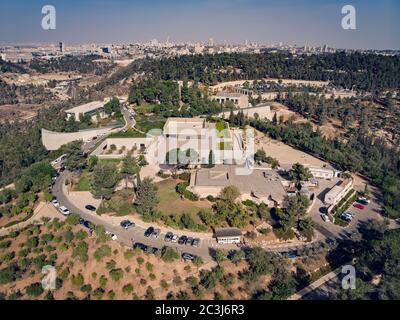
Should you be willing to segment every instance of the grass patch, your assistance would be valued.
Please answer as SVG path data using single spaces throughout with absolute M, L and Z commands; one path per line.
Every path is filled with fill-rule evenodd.
M 231 150 L 233 147 L 231 142 L 225 142 L 223 141 L 219 143 L 219 149 L 222 150 Z
M 193 201 L 186 199 L 182 199 L 180 195 L 176 191 L 176 185 L 183 180 L 173 179 L 167 179 L 156 184 L 158 188 L 157 193 L 159 198 L 159 202 L 157 207 L 162 213 L 169 214 L 178 214 L 187 213 L 192 215 L 195 217 L 200 209 L 211 208 L 210 202 L 206 201 Z
M 138 130 L 130 129 L 125 132 L 122 131 L 114 133 L 109 136 L 109 138 L 141 138 L 146 137 L 146 135 L 137 131 Z
M 90 178 L 88 173 L 82 173 L 82 174 L 77 184 L 75 184 L 74 189 L 74 191 L 90 191 L 91 187 Z
M 121 160 L 122 159 L 99 159 L 99 163 L 110 163 L 116 166 L 118 166 L 120 164 Z

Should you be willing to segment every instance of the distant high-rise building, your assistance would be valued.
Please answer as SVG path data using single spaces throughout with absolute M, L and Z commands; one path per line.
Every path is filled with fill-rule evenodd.
M 64 42 L 59 42 L 59 49 L 61 53 L 64 53 L 65 51 L 65 46 Z
M 211 37 L 210 37 L 208 42 L 209 46 L 214 46 L 214 39 Z

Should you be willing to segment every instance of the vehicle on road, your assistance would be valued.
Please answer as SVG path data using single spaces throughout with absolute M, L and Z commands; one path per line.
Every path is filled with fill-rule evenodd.
M 52 206 L 59 207 L 59 203 L 57 199 L 54 199 L 50 202 L 54 205 Z
M 70 213 L 70 212 L 65 206 L 61 206 L 60 208 L 59 206 L 59 211 L 64 215 L 69 215 Z
M 365 208 L 365 206 L 361 204 L 357 203 L 353 204 L 354 207 L 361 210 Z
M 121 220 L 120 226 L 126 230 L 132 227 L 135 227 L 135 223 L 129 220 L 123 220 L 122 222 Z
M 175 243 L 178 242 L 179 236 L 177 235 L 173 235 L 172 240 L 171 238 L 171 242 Z
M 161 232 L 161 230 L 157 228 L 158 229 L 154 229 L 153 233 L 150 235 L 154 238 L 158 238 Z
M 152 236 L 153 232 L 154 232 L 154 228 L 152 227 L 150 227 L 145 231 L 144 235 L 145 237 L 149 237 Z
M 96 211 L 96 207 L 93 207 L 95 206 L 88 204 L 90 205 L 86 205 L 85 208 L 86 209 L 90 211 L 94 211 L 92 212 Z
M 186 253 L 182 253 L 182 259 L 185 261 L 193 261 L 196 257 L 195 255 L 188 253 L 184 252 Z
M 169 242 L 171 242 L 173 237 L 174 236 L 172 232 L 167 232 L 164 238 L 164 241 Z
M 191 246 L 193 241 L 193 238 L 192 237 L 188 237 L 186 240 L 185 245 L 187 246 Z
M 199 247 L 200 243 L 200 239 L 198 238 L 194 238 L 192 242 L 192 246 L 195 247 Z
M 329 216 L 325 214 L 321 214 L 321 217 L 324 222 L 330 222 Z

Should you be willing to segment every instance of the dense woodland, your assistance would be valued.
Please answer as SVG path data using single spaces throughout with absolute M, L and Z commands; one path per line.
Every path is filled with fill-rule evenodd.
M 110 63 L 96 62 L 93 60 L 102 59 L 102 57 L 97 55 L 75 56 L 71 56 L 67 55 L 60 58 L 53 58 L 49 60 L 37 59 L 33 59 L 30 63 L 30 68 L 36 71 L 41 73 L 62 72 L 78 72 L 84 74 L 93 73 L 97 75 L 102 75 L 110 71 L 115 65 Z
M 7 104 L 16 104 L 20 103 L 29 104 L 38 104 L 47 102 L 50 100 L 54 99 L 54 95 L 50 91 L 46 90 L 44 86 L 26 85 L 22 86 L 10 85 L 6 84 L 4 81 L 0 80 L 0 105 Z
M 228 54 L 184 56 L 154 61 L 146 59 L 142 64 L 138 64 L 138 72 L 151 73 L 155 79 L 188 79 L 202 82 L 210 85 L 218 82 L 241 79 L 260 79 L 264 77 L 331 81 L 335 85 L 350 89 L 353 87 L 357 89 L 372 91 L 388 88 L 398 88 L 400 84 L 400 58 L 356 53 L 349 54 L 342 53 L 305 56 L 294 56 L 290 54 L 278 53 L 248 54 Z

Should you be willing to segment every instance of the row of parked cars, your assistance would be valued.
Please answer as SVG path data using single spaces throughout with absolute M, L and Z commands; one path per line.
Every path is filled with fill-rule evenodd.
M 184 236 L 186 235 L 179 236 L 171 232 L 167 232 L 165 235 L 164 240 L 166 242 L 179 243 L 177 244 L 183 245 L 197 247 L 200 245 L 200 240 L 199 238 L 195 238 Z M 159 228 L 150 227 L 145 231 L 144 235 L 145 237 L 149 237 L 158 238 L 161 232 Z
M 152 247 L 139 242 L 135 242 L 137 243 L 133 243 L 133 249 L 139 249 L 147 253 L 158 254 L 156 253 L 161 253 L 162 256 L 167 248 L 165 245 L 162 249 L 160 249 L 156 247 Z M 181 258 L 185 261 L 191 261 L 195 260 L 197 256 L 190 253 L 185 252 L 181 254 Z
M 362 210 L 364 209 L 366 205 L 368 205 L 370 201 L 367 198 L 363 197 L 359 197 L 353 205 L 355 208 Z M 351 220 L 355 217 L 355 213 L 353 212 L 345 212 L 340 215 L 340 217 L 341 219 L 348 222 L 353 221 Z

